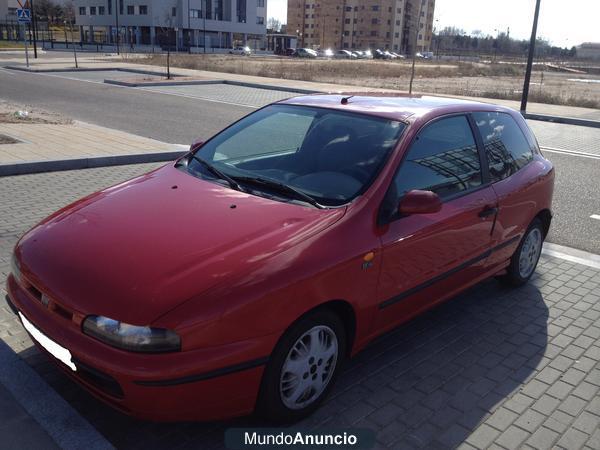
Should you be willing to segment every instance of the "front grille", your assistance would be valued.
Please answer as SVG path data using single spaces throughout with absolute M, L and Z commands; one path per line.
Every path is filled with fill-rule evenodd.
M 110 396 L 117 398 L 123 398 L 124 394 L 120 385 L 114 378 L 74 358 L 72 360 L 77 368 L 77 375 L 82 379 Z

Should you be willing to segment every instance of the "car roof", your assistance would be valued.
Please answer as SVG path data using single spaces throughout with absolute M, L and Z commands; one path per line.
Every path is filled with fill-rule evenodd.
M 300 105 L 326 108 L 349 111 L 373 115 L 395 120 L 407 121 L 411 118 L 427 116 L 434 116 L 452 113 L 470 111 L 513 111 L 508 108 L 481 102 L 445 97 L 414 95 L 410 96 L 405 94 L 368 92 L 364 93 L 316 94 L 293 97 L 279 102 L 281 104 Z M 341 103 L 343 98 L 349 99 L 346 104 Z

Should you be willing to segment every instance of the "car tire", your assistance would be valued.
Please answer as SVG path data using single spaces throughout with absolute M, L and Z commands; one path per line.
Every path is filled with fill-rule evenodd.
M 337 314 L 327 309 L 321 309 L 301 318 L 288 329 L 278 342 L 263 375 L 257 406 L 258 414 L 272 423 L 293 423 L 311 414 L 321 403 L 331 390 L 345 360 L 347 340 L 344 324 Z
M 526 284 L 535 271 L 541 254 L 542 247 L 544 240 L 544 230 L 542 222 L 537 217 L 531 224 L 524 235 L 518 247 L 512 257 L 506 273 L 498 278 L 502 283 L 516 287 Z

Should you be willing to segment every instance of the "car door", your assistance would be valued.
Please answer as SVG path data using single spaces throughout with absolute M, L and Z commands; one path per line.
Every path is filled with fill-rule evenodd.
M 490 182 L 498 198 L 498 213 L 492 236 L 493 251 L 487 264 L 492 265 L 509 259 L 517 247 L 522 236 L 539 209 L 534 200 L 537 196 L 533 192 L 536 188 L 536 181 L 546 172 L 537 164 L 532 164 L 537 147 L 534 139 L 530 141 L 510 114 L 502 112 L 474 112 L 473 117 L 482 139 L 485 156 L 488 161 Z
M 381 331 L 408 319 L 450 293 L 458 290 L 474 280 L 483 273 L 485 260 L 489 253 L 496 202 L 496 197 L 483 170 L 482 155 L 477 146 L 473 131 L 474 126 L 467 115 L 454 115 L 440 118 L 424 126 L 410 146 L 389 189 L 384 203 L 392 208 L 381 223 L 382 267 L 378 290 L 379 312 L 376 322 L 377 330 Z M 414 189 L 434 191 L 443 201 L 440 212 L 429 214 L 416 214 L 402 217 L 396 212 L 398 203 L 406 192 Z

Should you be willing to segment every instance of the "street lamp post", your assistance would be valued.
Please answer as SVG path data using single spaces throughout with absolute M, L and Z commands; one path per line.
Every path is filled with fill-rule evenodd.
M 520 110 L 523 115 L 526 111 L 532 69 L 535 47 L 537 30 L 539 13 L 540 6 L 541 0 L 536 0 L 536 4 L 531 36 L 529 50 L 528 58 L 523 90 Z
M 203 53 L 206 54 L 206 3 L 207 5 L 206 0 L 203 0 L 202 3 L 203 24 Z
M 34 58 L 37 59 L 37 22 L 35 13 L 34 4 L 33 0 L 30 0 L 30 4 L 32 20 L 32 30 L 33 40 Z
M 115 11 L 115 19 L 116 31 L 115 35 L 116 41 L 116 46 L 117 54 L 120 55 L 119 40 L 120 31 L 119 26 L 119 14 L 120 0 L 115 0 L 115 5 L 114 3 Z

